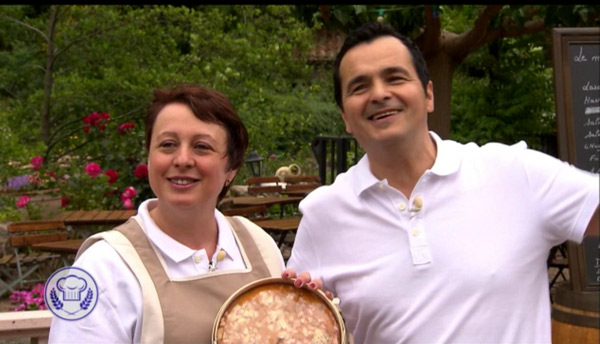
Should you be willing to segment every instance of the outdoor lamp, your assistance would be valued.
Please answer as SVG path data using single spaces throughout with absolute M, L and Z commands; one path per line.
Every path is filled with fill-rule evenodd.
M 253 152 L 250 152 L 246 160 L 245 160 L 248 165 L 248 166 L 253 177 L 256 177 L 261 176 L 262 172 L 261 170 L 262 168 L 262 164 L 263 158 L 255 151 L 251 151 Z

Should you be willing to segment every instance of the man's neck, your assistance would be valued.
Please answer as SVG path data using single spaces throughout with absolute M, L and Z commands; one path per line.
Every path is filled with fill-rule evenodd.
M 399 142 L 393 145 L 382 146 L 378 146 L 367 151 L 371 172 L 380 180 L 387 179 L 389 185 L 400 191 L 409 199 L 416 184 L 425 171 L 431 168 L 435 161 L 437 153 L 437 148 L 434 140 L 432 139 L 428 132 L 426 138 L 419 140 L 414 140 L 403 142 Z

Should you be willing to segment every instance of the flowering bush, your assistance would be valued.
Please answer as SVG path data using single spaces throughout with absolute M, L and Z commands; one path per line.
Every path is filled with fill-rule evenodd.
M 25 158 L 18 170 L 23 175 L 7 177 L 0 185 L 0 215 L 11 213 L 11 220 L 20 220 L 13 218 L 16 210 L 22 209 L 34 211 L 33 198 L 28 202 L 26 196 L 38 190 L 55 190 L 55 195 L 61 197 L 61 206 L 68 210 L 115 209 L 131 209 L 136 207 L 137 203 L 154 196 L 148 184 L 148 170 L 145 162 L 146 154 L 143 143 L 144 133 L 140 126 L 131 121 L 119 122 L 105 112 L 93 112 L 81 118 L 84 124 L 69 137 L 67 148 L 54 148 L 54 156 L 47 151 L 44 156 L 40 155 Z M 73 151 L 69 147 L 83 147 L 79 150 Z
M 87 116 L 82 119 L 85 124 L 84 131 L 86 134 L 90 134 L 90 127 L 97 127 L 101 133 L 106 129 L 106 124 L 102 123 L 110 120 L 110 115 L 106 113 L 102 112 L 102 113 L 93 112 Z
M 39 283 L 33 287 L 31 291 L 25 290 L 16 291 L 12 292 L 9 298 L 11 304 L 15 306 L 14 311 L 37 310 L 43 310 L 47 309 L 44 300 L 44 285 Z

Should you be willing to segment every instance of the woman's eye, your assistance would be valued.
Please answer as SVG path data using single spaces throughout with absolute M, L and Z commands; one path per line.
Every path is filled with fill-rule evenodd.
M 199 143 L 194 145 L 194 149 L 199 150 L 210 150 L 211 148 L 210 146 L 202 143 Z
M 174 142 L 170 141 L 164 141 L 159 144 L 159 147 L 164 148 L 172 148 L 176 146 L 176 144 Z

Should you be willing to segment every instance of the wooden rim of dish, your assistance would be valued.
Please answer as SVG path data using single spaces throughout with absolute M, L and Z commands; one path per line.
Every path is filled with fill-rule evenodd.
M 274 285 L 279 284 L 294 285 L 293 280 L 280 278 L 281 277 L 268 277 L 254 281 L 245 285 L 232 294 L 221 307 L 214 321 L 212 332 L 212 340 L 213 344 L 218 344 L 217 337 L 218 328 L 225 312 L 228 310 L 229 306 L 237 300 L 241 296 L 247 292 L 257 287 L 271 284 Z M 344 321 L 340 311 L 336 305 L 328 298 L 322 290 L 311 290 L 307 288 L 302 288 L 318 298 L 323 302 L 332 313 L 339 328 L 339 344 L 346 344 L 346 330 Z

